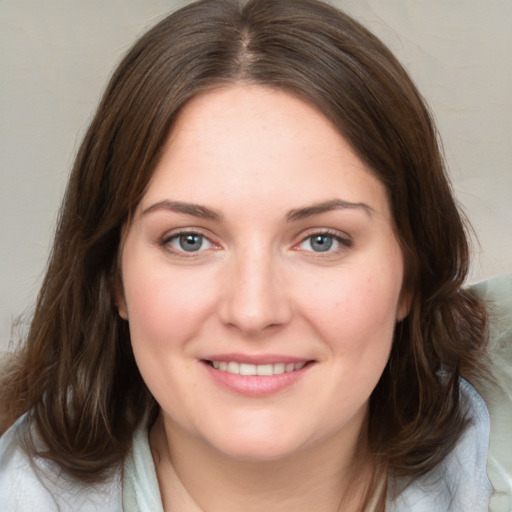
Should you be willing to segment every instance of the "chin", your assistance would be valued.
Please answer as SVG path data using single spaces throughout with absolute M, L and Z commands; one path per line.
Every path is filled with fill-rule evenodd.
M 283 460 L 290 456 L 298 450 L 283 446 L 276 447 L 270 446 L 263 447 L 245 446 L 231 446 L 221 449 L 222 454 L 231 459 L 247 462 L 263 462 Z
M 288 430 L 278 430 L 270 432 L 243 432 L 231 430 L 229 438 L 215 439 L 211 439 L 209 442 L 212 447 L 225 456 L 235 460 L 256 462 L 261 461 L 274 461 L 284 459 L 291 455 L 300 451 L 306 444 L 306 440 L 302 436 L 292 435 Z M 287 436 L 278 435 L 285 433 Z

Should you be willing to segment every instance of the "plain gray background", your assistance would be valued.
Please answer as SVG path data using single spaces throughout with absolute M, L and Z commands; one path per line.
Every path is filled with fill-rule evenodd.
M 43 274 L 60 200 L 77 147 L 113 68 L 138 35 L 184 1 L 130 0 L 0 0 L 0 350 L 7 347 L 13 318 L 31 309 Z M 433 110 L 443 139 L 446 156 L 455 192 L 478 236 L 479 244 L 475 243 L 471 281 L 512 271 L 512 29 L 512 2 L 508 0 L 340 0 L 331 2 L 354 16 L 383 39 L 408 69 Z

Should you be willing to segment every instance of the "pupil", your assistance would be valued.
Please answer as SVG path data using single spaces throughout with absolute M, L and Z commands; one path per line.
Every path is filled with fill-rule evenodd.
M 315 251 L 319 252 L 323 252 L 327 251 L 332 247 L 333 241 L 332 237 L 324 235 L 318 235 L 313 238 L 312 243 L 312 247 Z
M 187 234 L 185 235 L 181 235 L 179 240 L 181 248 L 187 252 L 191 252 L 196 251 L 200 249 L 202 244 L 202 236 L 195 234 Z

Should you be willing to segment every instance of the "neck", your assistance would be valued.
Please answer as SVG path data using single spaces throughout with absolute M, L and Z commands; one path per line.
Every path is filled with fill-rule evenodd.
M 350 512 L 359 510 L 372 476 L 372 464 L 364 460 L 358 434 L 340 443 L 338 439 L 329 440 L 319 446 L 311 446 L 280 460 L 253 461 L 239 460 L 224 456 L 212 447 L 185 432 L 167 424 L 161 415 L 151 431 L 150 440 L 165 512 L 240 512 L 255 512 L 267 509 L 276 512 L 309 512 L 313 510 Z

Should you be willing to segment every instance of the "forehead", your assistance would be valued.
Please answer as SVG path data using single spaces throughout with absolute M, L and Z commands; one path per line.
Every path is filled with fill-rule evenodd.
M 387 201 L 383 185 L 358 157 L 336 127 L 314 106 L 288 93 L 267 87 L 255 85 L 238 84 L 199 94 L 187 103 L 179 114 L 150 183 L 144 202 L 157 201 L 174 195 L 187 194 L 186 200 L 196 202 L 215 201 L 220 193 L 224 198 L 231 197 L 244 198 L 248 207 L 259 201 L 296 202 L 302 204 L 326 200 L 338 196 L 350 201 L 361 200 L 361 196 L 372 197 L 381 209 Z

